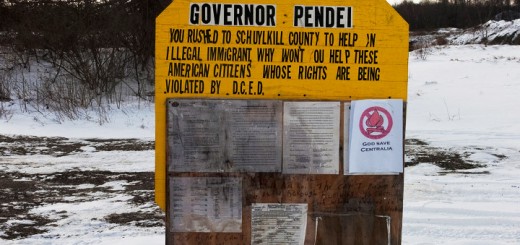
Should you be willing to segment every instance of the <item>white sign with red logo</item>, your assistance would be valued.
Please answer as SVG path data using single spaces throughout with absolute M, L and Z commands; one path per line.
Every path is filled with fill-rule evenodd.
M 349 146 L 344 168 L 346 174 L 384 174 L 403 173 L 403 100 L 389 99 L 391 100 L 366 100 L 352 101 L 350 115 L 349 138 L 344 140 L 349 140 L 348 145 Z

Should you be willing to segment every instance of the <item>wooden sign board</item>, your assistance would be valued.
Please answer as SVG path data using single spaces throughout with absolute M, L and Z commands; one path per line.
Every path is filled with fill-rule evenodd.
M 216 2 L 178 0 L 173 2 L 156 20 L 156 202 L 167 214 L 167 242 L 173 244 L 270 244 L 282 238 L 282 245 L 290 240 L 297 244 L 389 244 L 399 244 L 401 237 L 403 175 L 344 175 L 344 160 L 345 104 L 360 99 L 407 99 L 408 25 L 387 2 L 382 0 L 326 1 L 306 0 L 295 2 L 262 0 L 246 3 L 235 0 Z M 309 129 L 297 122 L 302 118 L 311 123 L 318 117 L 326 127 Z M 320 136 L 309 142 L 308 134 Z M 311 131 L 302 134 L 301 128 Z

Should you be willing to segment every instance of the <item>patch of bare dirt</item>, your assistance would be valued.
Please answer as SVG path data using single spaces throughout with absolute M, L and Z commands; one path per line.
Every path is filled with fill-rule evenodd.
M 132 205 L 139 206 L 146 205 L 153 206 L 154 191 L 153 186 L 153 172 L 140 172 L 116 173 L 105 171 L 74 171 L 46 174 L 26 174 L 15 172 L 0 172 L 0 204 L 0 230 L 4 231 L 0 237 L 4 239 L 18 239 L 46 232 L 42 227 L 58 220 L 31 214 L 32 209 L 39 206 L 55 203 L 69 203 L 91 201 L 102 198 L 106 198 L 107 194 L 122 193 L 133 196 L 128 202 Z M 133 213 L 112 214 L 105 218 L 109 223 L 147 227 L 164 226 L 164 215 L 159 209 L 151 210 Z M 115 190 L 108 187 L 100 187 L 104 184 L 114 181 L 122 181 L 126 182 L 124 190 Z M 93 188 L 76 188 L 80 185 L 91 184 Z M 89 195 L 93 192 L 97 192 L 95 196 Z M 62 218 L 67 218 L 66 214 Z
M 155 146 L 153 141 L 145 141 L 137 139 L 86 139 L 85 141 L 92 143 L 92 146 L 98 151 L 136 151 L 153 150 Z
M 77 203 L 97 200 L 120 194 L 133 196 L 127 201 L 129 205 L 139 207 L 143 206 L 147 207 L 143 211 L 127 213 L 115 213 L 107 216 L 103 219 L 109 223 L 129 226 L 152 227 L 159 227 L 164 226 L 164 214 L 154 205 L 154 172 L 121 172 L 99 171 L 85 171 L 75 170 L 43 174 L 32 174 L 17 172 L 0 171 L 0 238 L 10 240 L 19 239 L 47 232 L 46 227 L 53 227 L 60 219 L 64 219 L 71 215 L 66 212 L 56 213 L 51 218 L 31 212 L 34 208 L 56 203 Z M 132 139 L 102 139 L 72 140 L 67 138 L 55 137 L 8 136 L 0 135 L 0 156 L 51 155 L 57 157 L 83 152 L 82 147 L 89 146 L 99 151 L 140 151 L 153 149 L 155 142 Z M 115 182 L 124 183 L 124 189 L 112 188 L 106 183 Z M 0 169 L 2 164 L 8 164 L 0 161 Z M 97 195 L 92 195 L 93 191 Z
M 68 155 L 75 152 L 82 152 L 81 148 L 87 144 L 76 141 L 70 141 L 69 139 L 61 137 L 46 137 L 24 136 L 10 136 L 0 135 L 0 156 L 23 155 L 50 155 L 58 157 Z
M 485 167 L 485 165 L 474 161 L 470 159 L 472 152 L 468 151 L 459 152 L 459 150 L 434 147 L 430 146 L 427 142 L 417 139 L 407 139 L 405 142 L 405 151 L 406 159 L 405 166 L 413 166 L 422 163 L 428 163 L 433 164 L 445 170 L 441 173 L 456 173 L 460 170 L 465 170 Z

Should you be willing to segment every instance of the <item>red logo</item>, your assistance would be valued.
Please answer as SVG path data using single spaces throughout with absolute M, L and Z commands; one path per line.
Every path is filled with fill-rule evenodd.
M 378 106 L 374 106 L 367 109 L 362 113 L 359 124 L 360 129 L 362 134 L 366 137 L 370 139 L 379 139 L 383 138 L 388 135 L 391 130 L 393 125 L 393 121 L 390 113 L 384 108 Z

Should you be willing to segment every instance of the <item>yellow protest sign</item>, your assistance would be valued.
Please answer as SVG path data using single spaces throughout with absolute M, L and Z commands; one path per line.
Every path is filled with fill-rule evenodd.
M 171 98 L 193 98 L 217 99 L 337 100 L 374 99 L 390 98 L 407 100 L 408 54 L 408 25 L 385 0 L 319 1 L 313 0 L 289 1 L 257 0 L 249 3 L 233 0 L 220 1 L 176 0 L 162 12 L 156 20 L 155 82 L 156 116 L 156 167 L 155 186 L 156 202 L 165 210 L 166 185 L 166 99 Z

